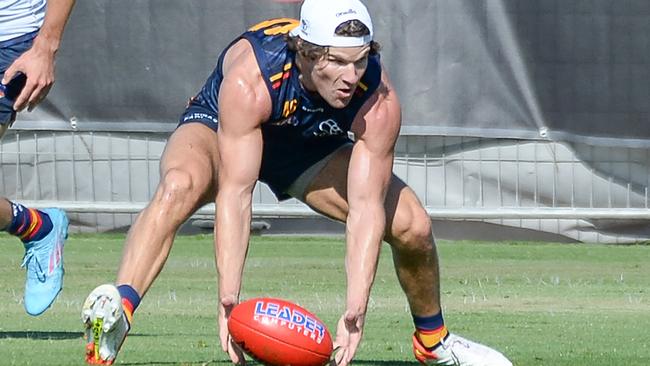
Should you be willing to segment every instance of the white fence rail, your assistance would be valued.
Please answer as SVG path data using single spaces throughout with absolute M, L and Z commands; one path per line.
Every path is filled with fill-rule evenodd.
M 610 221 L 632 220 L 638 226 L 640 220 L 650 220 L 648 190 L 650 179 L 650 149 L 561 144 L 547 141 L 486 139 L 465 137 L 417 136 L 402 136 L 397 145 L 394 171 L 414 189 L 433 219 L 481 220 L 542 230 L 549 230 L 584 240 L 598 241 L 626 237 L 625 229 L 613 229 Z M 141 210 L 152 195 L 159 180 L 158 164 L 168 133 L 12 131 L 0 142 L 0 195 L 38 207 L 58 206 L 79 215 L 80 225 L 101 230 L 130 224 L 133 214 Z M 254 215 L 258 217 L 309 217 L 317 215 L 295 200 L 278 203 L 266 186 L 260 184 L 254 192 Z M 528 220 L 574 220 L 571 225 L 554 225 L 555 229 Z M 636 231 L 630 240 L 649 240 L 650 233 Z M 198 215 L 213 215 L 214 207 L 210 204 L 199 211 Z M 603 219 L 607 224 L 606 233 L 602 234 Z M 107 215 L 113 215 L 112 220 L 106 220 Z

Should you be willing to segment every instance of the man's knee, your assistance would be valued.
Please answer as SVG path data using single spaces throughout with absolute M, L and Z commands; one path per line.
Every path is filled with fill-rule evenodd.
M 193 196 L 199 194 L 196 191 L 196 180 L 189 171 L 174 168 L 166 171 L 161 178 L 156 199 L 163 204 L 169 204 L 184 203 Z
M 392 224 L 391 232 L 387 239 L 395 249 L 400 249 L 418 252 L 430 252 L 433 248 L 433 243 L 432 226 L 430 218 L 425 210 L 421 206 L 416 208 L 409 208 L 407 212 L 398 212 L 395 219 Z

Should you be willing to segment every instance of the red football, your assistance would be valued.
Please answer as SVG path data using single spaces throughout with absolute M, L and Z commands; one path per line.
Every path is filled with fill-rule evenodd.
M 232 339 L 254 358 L 270 366 L 322 366 L 327 363 L 332 352 L 332 342 L 330 334 L 323 322 L 306 309 L 287 301 L 273 298 L 254 298 L 238 304 L 231 313 L 228 322 L 228 328 Z

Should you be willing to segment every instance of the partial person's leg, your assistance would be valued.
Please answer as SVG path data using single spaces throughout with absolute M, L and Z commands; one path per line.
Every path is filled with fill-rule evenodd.
M 0 197 L 0 229 L 20 238 L 24 244 L 25 250 L 22 266 L 26 268 L 27 274 L 24 297 L 24 307 L 28 314 L 36 316 L 48 309 L 62 289 L 64 271 L 63 266 L 63 249 L 68 229 L 68 219 L 62 210 L 54 208 L 39 210 L 28 208 Z M 13 108 L 14 102 L 25 85 L 26 79 L 25 74 L 19 74 L 8 83 L 0 86 L 0 139 L 16 118 L 16 112 Z M 7 46 L 0 47 L 0 78 L 4 77 L 4 72 L 17 57 L 31 47 L 32 39 L 27 40 Z
M 160 170 L 161 179 L 153 198 L 147 206 L 138 216 L 128 233 L 116 282 L 117 287 L 110 285 L 103 285 L 93 290 L 86 300 L 82 310 L 82 319 L 85 323 L 87 340 L 86 353 L 86 361 L 91 364 L 112 364 L 130 327 L 133 313 L 161 270 L 170 252 L 177 230 L 199 207 L 212 201 L 216 191 L 218 154 L 216 144 L 216 132 L 200 123 L 189 123 L 181 126 L 171 135 L 161 159 Z
M 0 229 L 21 239 L 25 247 L 25 253 L 22 264 L 26 269 L 26 279 L 24 297 L 24 307 L 27 313 L 34 316 L 39 315 L 49 308 L 62 289 L 64 272 L 63 265 L 63 252 L 64 244 L 68 234 L 68 220 L 65 213 L 61 209 L 52 208 L 40 210 L 32 209 L 10 201 L 4 197 L 0 197 Z M 12 109 L 13 102 L 3 94 L 0 98 L 0 139 L 15 119 L 17 113 Z M 13 94 L 20 92 L 19 87 Z
M 414 344 L 421 347 L 414 349 L 417 359 L 423 364 L 475 366 L 510 366 L 510 362 L 498 352 L 484 346 L 461 338 L 455 335 L 449 335 L 443 321 L 440 303 L 438 260 L 429 216 L 414 192 L 401 180 L 393 175 L 386 198 L 386 226 L 385 239 L 391 246 L 396 273 L 407 298 L 415 324 Z M 337 151 L 325 166 L 312 180 L 302 195 L 302 200 L 316 211 L 341 222 L 346 221 L 348 211 L 347 196 L 347 174 L 352 147 L 346 147 Z
M 12 202 L 0 196 L 0 228 L 4 231 L 19 238 L 25 247 L 25 253 L 22 264 L 26 269 L 26 277 L 24 299 L 24 307 L 27 313 L 34 316 L 39 315 L 49 308 L 62 289 L 64 272 L 63 265 L 63 251 L 68 229 L 68 219 L 62 210 L 54 208 L 40 210 L 29 208 L 17 203 Z

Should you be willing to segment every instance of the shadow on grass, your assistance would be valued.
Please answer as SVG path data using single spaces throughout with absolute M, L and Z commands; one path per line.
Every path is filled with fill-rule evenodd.
M 52 340 L 60 340 L 75 339 L 80 338 L 84 335 L 80 332 L 51 331 L 0 331 L 0 339 L 6 339 L 10 338 L 21 339 Z
M 44 340 L 64 340 L 82 338 L 84 333 L 80 332 L 51 331 L 50 331 L 0 331 L 0 339 L 21 339 Z M 129 337 L 134 337 L 151 336 L 147 334 L 136 334 L 129 334 Z
M 352 365 L 385 366 L 409 366 L 418 365 L 418 363 L 414 361 L 415 362 L 401 361 L 389 361 L 361 360 L 353 360 Z
M 181 362 L 177 361 L 169 362 L 158 362 L 154 361 L 148 362 L 130 362 L 120 363 L 120 365 L 129 366 L 143 366 L 166 365 L 190 365 L 213 366 L 223 366 L 232 365 L 231 361 L 221 360 L 210 360 L 212 361 L 196 362 Z M 412 366 L 417 365 L 417 362 L 397 361 L 387 361 L 365 360 L 354 360 L 352 365 L 381 366 Z M 247 361 L 246 366 L 263 366 L 262 363 L 254 361 Z
M 84 333 L 78 332 L 52 331 L 0 331 L 0 339 L 21 339 L 44 340 L 58 340 L 81 339 Z M 130 366 L 143 366 L 166 365 L 199 365 L 203 366 L 220 365 L 232 365 L 231 361 L 223 360 L 209 360 L 207 361 L 192 362 L 172 361 L 158 361 L 136 362 L 130 362 L 120 363 L 121 365 Z M 412 366 L 417 364 L 416 362 L 396 361 L 360 360 L 354 360 L 353 365 L 380 366 Z M 263 366 L 263 364 L 255 361 L 248 361 L 247 366 Z M 152 335 L 146 334 L 136 334 L 129 334 L 129 337 L 147 337 Z
M 151 362 L 120 362 L 119 365 L 130 366 L 143 366 L 166 365 L 181 365 L 185 366 L 196 365 L 206 366 L 215 365 L 233 365 L 229 361 L 228 363 L 224 362 L 213 361 L 197 362 L 181 362 L 177 361 L 157 362 L 153 361 Z M 254 365 L 256 364 L 247 363 L 247 365 Z

